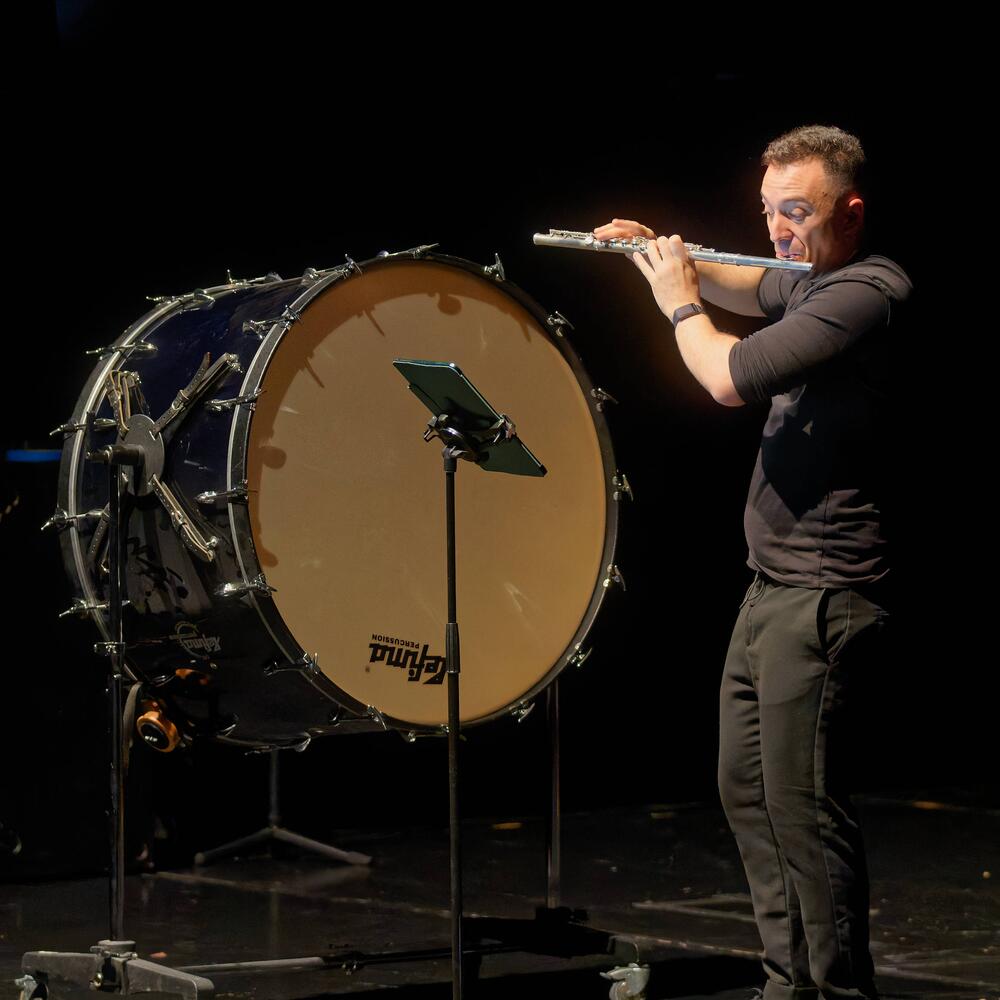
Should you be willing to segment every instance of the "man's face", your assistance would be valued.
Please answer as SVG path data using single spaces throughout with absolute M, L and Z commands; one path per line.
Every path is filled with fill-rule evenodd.
M 853 194 L 837 197 L 835 188 L 819 158 L 809 159 L 782 166 L 770 165 L 765 172 L 761 187 L 761 198 L 771 240 L 774 244 L 776 257 L 813 263 L 814 272 L 830 270 L 843 264 L 853 253 L 859 240 L 863 209 L 860 197 Z

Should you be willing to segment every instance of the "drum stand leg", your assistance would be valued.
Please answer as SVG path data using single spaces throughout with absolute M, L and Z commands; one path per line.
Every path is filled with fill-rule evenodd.
M 195 855 L 194 861 L 196 865 L 206 865 L 223 858 L 246 853 L 248 849 L 262 845 L 270 845 L 276 842 L 286 843 L 313 854 L 335 861 L 361 866 L 372 864 L 372 857 L 363 853 L 345 850 L 307 837 L 283 828 L 280 824 L 279 795 L 279 751 L 273 748 L 270 752 L 269 785 L 269 806 L 268 825 L 256 832 Z
M 125 871 L 123 734 L 122 730 L 124 646 L 122 624 L 122 466 L 142 466 L 143 454 L 136 446 L 118 445 L 104 449 L 97 457 L 109 464 L 109 641 L 97 644 L 96 650 L 109 658 L 108 698 L 110 721 L 110 788 L 109 837 L 111 848 L 109 875 L 109 938 L 91 947 L 88 953 L 67 953 L 50 951 L 26 952 L 22 958 L 22 976 L 16 981 L 22 1000 L 43 1000 L 48 997 L 50 982 L 127 994 L 155 992 L 194 1000 L 214 996 L 214 987 L 209 979 L 139 959 L 135 951 L 135 942 L 124 938 L 124 879 Z

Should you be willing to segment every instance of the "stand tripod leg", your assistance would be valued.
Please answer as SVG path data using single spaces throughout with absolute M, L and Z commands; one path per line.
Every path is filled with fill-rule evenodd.
M 304 850 L 329 859 L 360 866 L 369 865 L 372 861 L 372 857 L 363 853 L 344 850 L 284 829 L 280 827 L 276 827 L 269 830 L 274 840 L 290 844 Z
M 279 769 L 279 750 L 273 749 L 270 753 L 269 776 L 269 807 L 268 826 L 256 832 L 206 851 L 197 853 L 194 859 L 195 865 L 203 865 L 238 854 L 251 847 L 276 841 L 286 843 L 328 859 L 354 865 L 370 865 L 373 858 L 360 852 L 349 851 L 309 838 L 281 827 Z

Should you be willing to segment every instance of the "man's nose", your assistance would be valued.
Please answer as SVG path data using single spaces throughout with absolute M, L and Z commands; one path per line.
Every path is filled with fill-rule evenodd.
M 773 216 L 767 219 L 770 240 L 774 243 L 781 239 L 788 238 L 793 235 L 790 230 L 786 220 L 776 213 Z

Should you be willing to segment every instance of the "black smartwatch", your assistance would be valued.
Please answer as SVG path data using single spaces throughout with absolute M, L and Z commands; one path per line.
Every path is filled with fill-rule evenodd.
M 674 311 L 671 321 L 675 328 L 681 321 L 694 315 L 706 313 L 706 311 L 701 305 L 694 303 L 690 303 L 680 307 Z

